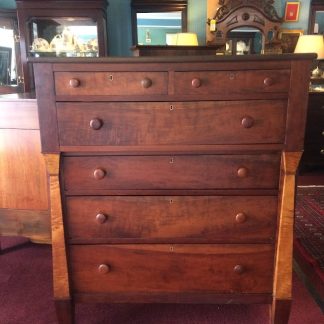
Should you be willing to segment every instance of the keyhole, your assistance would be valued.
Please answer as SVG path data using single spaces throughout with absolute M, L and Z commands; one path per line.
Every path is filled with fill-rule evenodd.
M 175 163 L 174 162 L 174 158 L 172 157 L 169 162 L 171 164 Z
M 172 105 L 170 105 L 170 111 L 174 110 L 174 106 Z
M 110 81 L 113 81 L 113 75 L 109 75 L 109 77 L 108 77 Z

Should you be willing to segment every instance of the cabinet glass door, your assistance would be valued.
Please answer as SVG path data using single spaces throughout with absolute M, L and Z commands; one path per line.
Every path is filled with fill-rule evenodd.
M 98 41 L 98 31 L 97 22 L 90 18 L 80 18 L 76 17 L 62 18 L 34 18 L 30 19 L 29 24 L 30 37 L 29 41 L 28 56 L 40 57 L 47 56 L 80 57 L 95 57 L 99 56 Z

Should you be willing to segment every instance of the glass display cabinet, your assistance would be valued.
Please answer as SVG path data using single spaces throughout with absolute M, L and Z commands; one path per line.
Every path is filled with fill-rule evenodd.
M 25 83 L 25 91 L 30 91 L 33 87 L 33 81 L 31 68 L 27 62 L 29 57 L 45 57 L 49 56 L 62 57 L 89 57 L 106 56 L 108 52 L 107 47 L 106 14 L 108 3 L 106 0 L 53 0 L 46 1 L 40 0 L 16 0 L 17 6 L 17 11 L 20 34 L 21 57 Z

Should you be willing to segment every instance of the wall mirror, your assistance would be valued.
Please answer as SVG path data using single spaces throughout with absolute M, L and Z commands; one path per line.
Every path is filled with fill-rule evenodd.
M 174 34 L 187 31 L 187 0 L 183 1 L 175 0 L 162 1 L 146 0 L 132 0 L 131 6 L 132 16 L 132 37 L 133 45 L 166 45 L 167 35 Z
M 21 92 L 23 87 L 22 85 L 23 79 L 21 75 L 20 52 L 19 47 L 18 26 L 16 12 L 15 10 L 9 10 L 1 9 L 0 12 L 0 94 L 10 93 Z
M 246 26 L 248 27 L 242 27 L 231 30 L 227 33 L 226 38 L 226 54 L 244 55 L 247 54 L 261 54 L 264 49 L 264 37 L 263 33 L 259 30 L 255 28 Z
M 324 1 L 322 0 L 314 0 L 311 2 L 310 13 L 309 26 L 308 33 L 311 34 L 320 34 L 324 35 Z

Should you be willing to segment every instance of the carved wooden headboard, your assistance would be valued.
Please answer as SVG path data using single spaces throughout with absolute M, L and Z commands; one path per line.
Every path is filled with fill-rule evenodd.
M 272 0 L 219 0 L 220 7 L 218 8 L 214 17 L 208 19 L 207 23 L 210 24 L 216 21 L 216 30 L 211 32 L 213 35 L 212 39 L 208 42 L 208 45 L 212 45 L 225 44 L 227 33 L 232 30 L 241 27 L 251 27 L 259 29 L 265 37 L 265 44 L 278 38 L 278 33 L 282 20 L 278 15 L 273 5 L 274 1 Z

